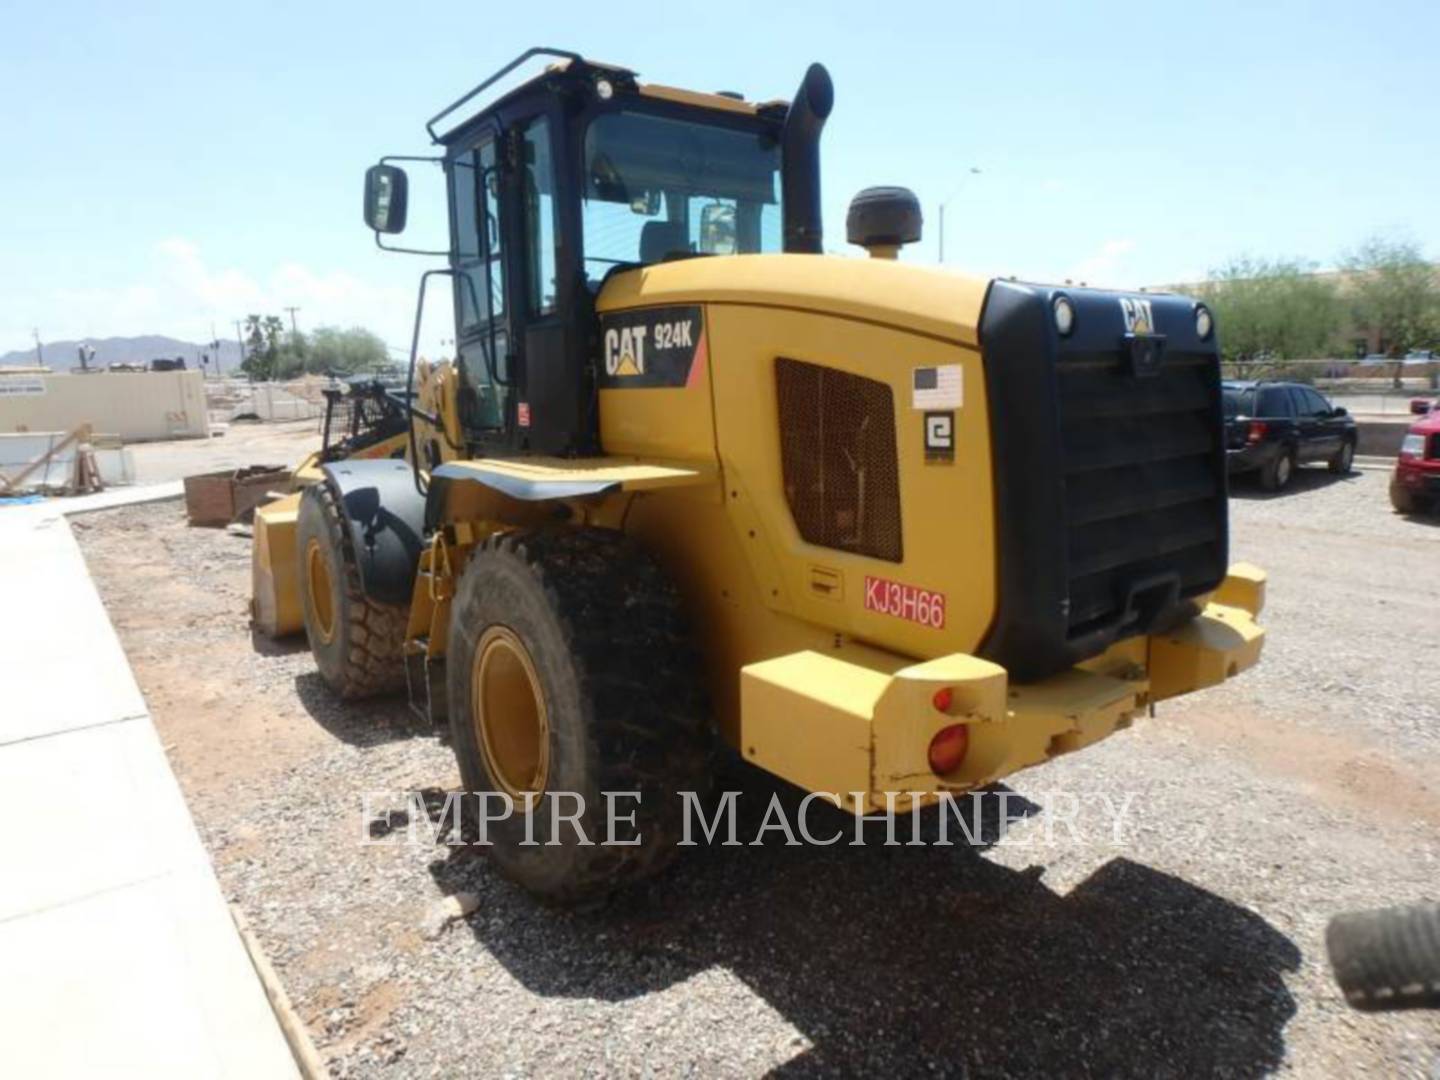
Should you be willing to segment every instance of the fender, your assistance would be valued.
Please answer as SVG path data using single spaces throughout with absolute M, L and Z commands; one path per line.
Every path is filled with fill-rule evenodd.
M 409 605 L 420 555 L 424 542 L 425 498 L 417 491 L 411 465 L 407 461 L 395 459 L 362 460 L 350 459 L 323 465 L 325 480 L 337 495 L 350 535 L 365 594 L 375 601 L 391 605 Z

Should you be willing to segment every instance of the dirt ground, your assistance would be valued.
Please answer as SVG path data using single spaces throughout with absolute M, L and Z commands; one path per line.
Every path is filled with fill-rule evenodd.
M 319 445 L 320 421 L 312 419 L 277 423 L 234 422 L 220 433 L 207 438 L 130 444 L 138 484 L 148 484 L 181 479 L 188 475 L 252 465 L 293 465 Z
M 1025 820 L 980 847 L 788 847 L 773 833 L 759 846 L 691 848 L 659 881 L 595 911 L 560 912 L 540 907 L 498 878 L 472 849 L 402 843 L 410 823 L 400 791 L 451 789 L 459 780 L 449 748 L 415 728 L 402 701 L 341 707 L 323 689 L 302 641 L 277 645 L 252 636 L 247 619 L 249 541 L 222 531 L 189 529 L 176 502 L 77 517 L 75 528 L 229 896 L 243 908 L 337 1077 L 553 1074 L 803 1075 L 903 1070 L 978 1076 L 1426 1075 L 1440 1056 L 1440 1023 L 1425 1014 L 1374 1017 L 1347 1010 L 1330 980 L 1322 933 L 1331 913 L 1440 895 L 1440 720 L 1433 680 L 1440 524 L 1391 514 L 1381 472 L 1341 478 L 1305 471 L 1282 497 L 1236 486 L 1232 554 L 1269 570 L 1268 645 L 1261 666 L 1224 687 L 1172 704 L 1099 746 L 1010 779 Z M 749 839 L 771 789 L 796 794 L 736 764 L 723 779 L 743 792 L 741 838 Z M 445 928 L 432 921 L 437 900 L 462 890 L 479 895 L 477 912 Z M 1097 808 L 1100 793 L 1133 799 L 1122 831 Z M 1082 808 L 1065 826 L 1064 801 L 1077 795 Z M 365 792 L 383 793 L 365 814 Z

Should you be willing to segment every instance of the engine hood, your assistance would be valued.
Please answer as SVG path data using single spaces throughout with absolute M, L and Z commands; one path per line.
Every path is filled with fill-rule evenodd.
M 978 322 L 990 281 L 884 259 L 807 255 L 776 254 L 697 257 L 653 265 L 612 275 L 597 299 L 597 309 L 602 313 L 638 307 L 674 304 L 731 304 L 760 305 L 818 312 L 889 326 L 973 347 L 978 344 Z

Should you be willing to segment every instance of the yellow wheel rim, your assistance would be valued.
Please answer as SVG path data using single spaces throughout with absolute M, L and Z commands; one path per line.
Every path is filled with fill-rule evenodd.
M 521 802 L 527 792 L 543 793 L 547 781 L 549 757 L 548 717 L 539 680 L 527 649 L 513 631 L 497 624 L 486 629 L 476 646 L 472 663 L 471 714 L 477 742 L 489 774 L 500 789 Z
M 316 627 L 323 641 L 327 644 L 333 640 L 335 628 L 334 609 L 329 568 L 318 538 L 310 538 L 306 551 L 306 576 L 308 596 Z

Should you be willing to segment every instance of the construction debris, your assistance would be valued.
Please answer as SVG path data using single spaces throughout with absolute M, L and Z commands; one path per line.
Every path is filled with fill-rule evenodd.
M 51 495 L 85 494 L 99 491 L 108 486 L 134 483 L 134 467 L 129 452 L 115 436 L 93 434 L 86 423 L 66 432 L 28 432 L 0 434 L 0 497 L 15 497 L 28 494 Z
M 187 477 L 184 481 L 187 515 L 190 525 L 224 527 L 238 520 L 247 520 L 257 505 L 288 492 L 291 476 L 289 470 L 280 466 L 256 465 L 239 469 L 208 473 Z

